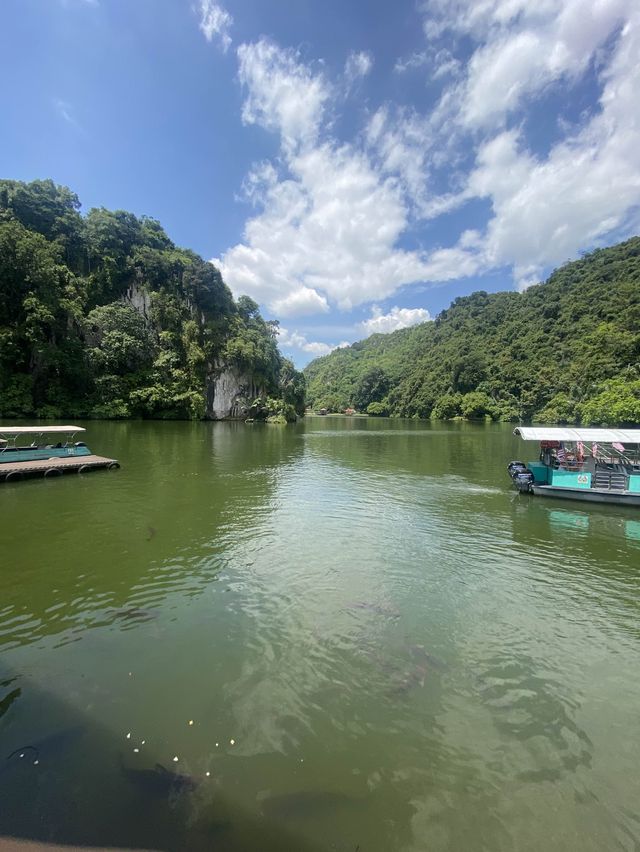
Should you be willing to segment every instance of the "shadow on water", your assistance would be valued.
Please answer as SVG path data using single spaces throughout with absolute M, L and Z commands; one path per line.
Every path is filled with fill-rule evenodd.
M 538 662 L 521 653 L 511 653 L 508 657 L 502 656 L 487 660 L 478 681 L 482 703 L 491 711 L 493 723 L 505 742 L 514 739 L 527 748 L 544 741 L 548 765 L 522 769 L 516 773 L 516 780 L 538 782 L 559 780 L 565 773 L 575 773 L 579 768 L 590 769 L 593 761 L 594 746 L 587 734 L 574 720 L 580 704 L 562 695 L 560 679 L 542 673 Z M 548 755 L 553 755 L 551 762 Z
M 210 773 L 191 774 L 188 770 L 162 766 L 154 759 L 153 748 L 118 738 L 92 718 L 38 690 L 32 682 L 24 686 L 31 705 L 47 711 L 37 718 L 32 715 L 27 726 L 19 725 L 20 690 L 15 690 L 0 728 L 0 846 L 12 840 L 83 847 L 106 847 L 169 850 L 219 850 L 223 852 L 246 852 L 252 850 L 315 852 L 326 848 L 321 836 L 316 843 L 295 828 L 302 822 L 330 818 L 337 810 L 356 808 L 360 804 L 351 797 L 320 791 L 299 791 L 289 795 L 271 796 L 257 791 L 255 810 L 244 808 L 225 787 L 224 779 L 216 774 L 214 761 Z M 359 844 L 348 840 L 331 848 L 352 852 Z M 15 677 L 1 681 L 6 686 L 23 679 Z

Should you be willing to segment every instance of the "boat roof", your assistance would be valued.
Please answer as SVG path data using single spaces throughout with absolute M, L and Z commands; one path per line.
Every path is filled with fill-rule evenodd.
M 49 426 L 45 427 L 35 426 L 13 427 L 6 427 L 0 426 L 0 435 L 5 436 L 15 436 L 25 434 L 73 433 L 87 431 L 82 427 L 71 425 L 62 425 L 60 426 Z
M 640 444 L 640 429 L 612 429 L 590 428 L 554 427 L 516 427 L 513 432 L 525 440 L 546 441 L 583 441 L 609 443 L 615 442 Z

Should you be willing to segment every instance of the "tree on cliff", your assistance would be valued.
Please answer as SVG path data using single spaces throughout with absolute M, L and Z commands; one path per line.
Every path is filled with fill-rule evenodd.
M 0 183 L 0 416 L 201 417 L 205 415 L 205 387 L 208 375 L 221 364 L 234 363 L 274 398 L 280 398 L 292 369 L 278 352 L 274 324 L 263 321 L 255 301 L 243 296 L 236 303 L 217 269 L 193 252 L 175 246 L 157 220 L 119 210 L 93 209 L 83 218 L 77 195 L 50 180 L 25 183 L 3 179 Z

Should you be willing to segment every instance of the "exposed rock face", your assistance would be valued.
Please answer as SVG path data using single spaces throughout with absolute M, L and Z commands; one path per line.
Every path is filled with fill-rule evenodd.
M 258 387 L 251 377 L 226 364 L 217 363 L 212 366 L 206 380 L 206 418 L 218 420 L 231 419 L 244 419 L 252 401 L 263 393 L 263 389 Z M 134 283 L 127 290 L 122 299 L 125 305 L 129 305 L 139 312 L 149 325 L 151 325 L 151 298 L 146 289 L 140 288 Z M 197 315 L 193 306 L 189 304 L 189 309 L 197 320 Z M 203 313 L 199 319 L 203 325 L 205 320 Z
M 227 365 L 217 365 L 216 369 L 207 376 L 206 391 L 206 417 L 212 419 L 237 419 L 246 417 L 250 403 L 261 394 L 262 389 L 257 386 L 250 377 Z
M 134 282 L 127 290 L 122 299 L 125 304 L 129 305 L 139 312 L 146 322 L 150 324 L 150 315 L 151 303 L 150 294 L 144 289 L 138 288 Z

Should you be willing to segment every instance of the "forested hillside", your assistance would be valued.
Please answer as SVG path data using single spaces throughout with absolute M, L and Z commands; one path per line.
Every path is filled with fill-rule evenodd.
M 206 385 L 220 368 L 235 367 L 266 395 L 252 410 L 253 414 L 293 416 L 293 410 L 303 408 L 304 378 L 277 352 L 277 323 L 264 322 L 254 301 L 242 296 L 236 303 L 216 268 L 194 253 L 174 245 L 158 221 L 119 210 L 93 209 L 83 217 L 76 194 L 48 180 L 29 183 L 1 180 L 0 185 L 0 417 L 119 417 L 202 418 L 206 412 Z
M 524 292 L 480 293 L 457 299 L 432 322 L 386 335 L 378 334 L 312 362 L 305 370 L 308 385 L 307 400 L 313 407 L 339 411 L 348 406 L 373 414 L 442 419 L 455 417 L 530 420 L 553 423 L 616 424 L 640 424 L 640 237 L 612 247 L 598 250 L 555 271 L 547 281 Z

